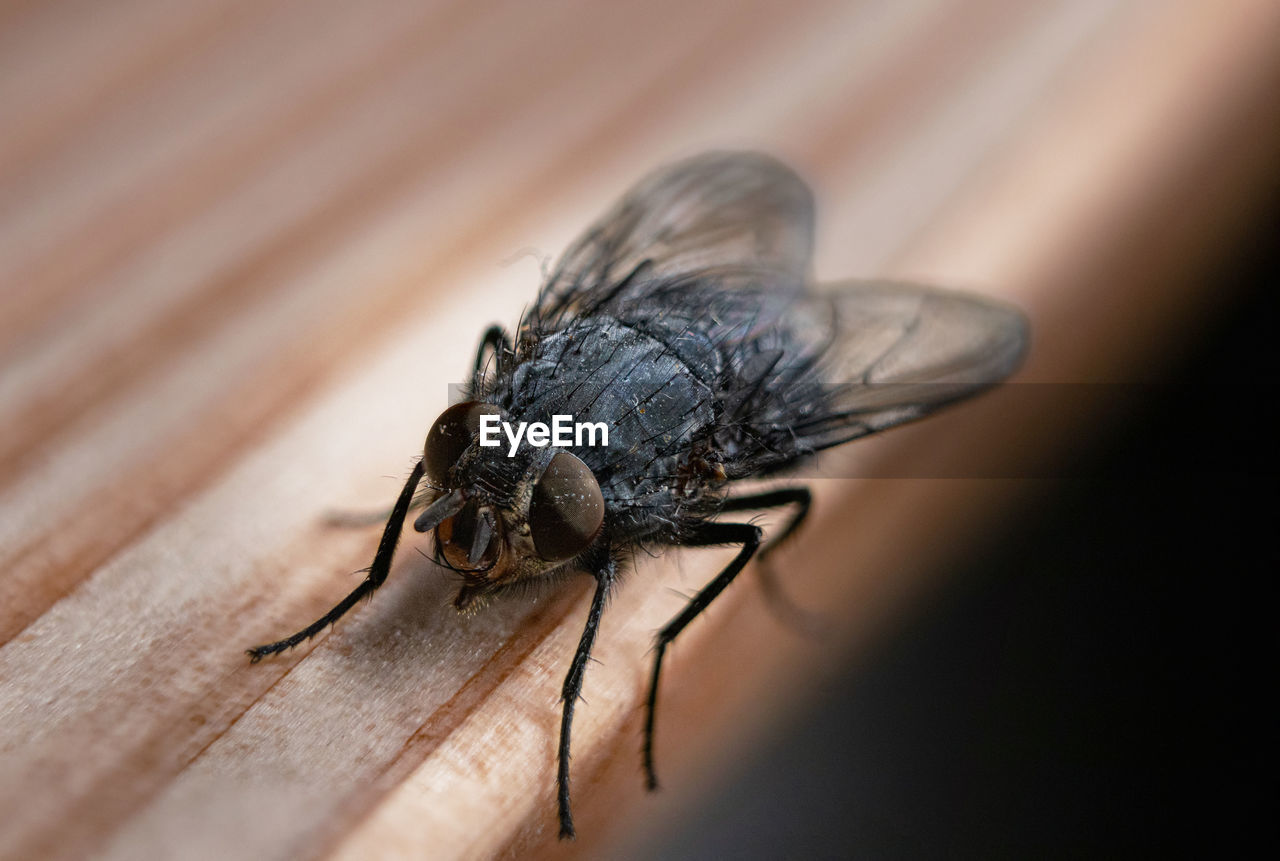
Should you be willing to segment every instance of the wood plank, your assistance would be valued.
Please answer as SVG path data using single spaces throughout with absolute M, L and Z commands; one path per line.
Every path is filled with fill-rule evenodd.
M 1058 382 L 1128 379 L 1159 362 L 1217 301 L 1190 275 L 1276 179 L 1279 14 L 1271 5 L 956 2 L 616 4 L 606 10 L 559 0 L 549 4 L 334 5 L 205 3 L 189 17 L 150 16 L 145 2 L 121 8 L 106 30 L 58 29 L 45 9 L 14 11 L 24 38 L 0 60 L 30 72 L 0 98 L 31 121 L 0 153 L 0 511 L 0 857 L 463 857 L 607 854 L 641 838 L 696 792 L 708 791 L 729 760 L 923 588 L 933 570 L 1008 506 L 1035 493 L 1033 482 L 913 478 L 820 480 L 816 521 L 779 562 L 795 595 L 841 612 L 837 648 L 825 657 L 773 620 L 749 576 L 679 640 L 664 680 L 657 752 L 666 792 L 644 799 L 638 772 L 638 710 L 652 634 L 724 560 L 718 552 L 642 557 L 609 609 L 575 730 L 574 790 L 582 840 L 556 842 L 553 794 L 559 687 L 589 600 L 583 585 L 461 619 L 448 608 L 450 582 L 416 553 L 404 551 L 375 601 L 295 655 L 249 667 L 241 650 L 317 616 L 350 587 L 347 573 L 366 564 L 377 532 L 322 529 L 326 509 L 386 505 L 488 321 L 514 318 L 538 280 L 533 262 L 496 265 L 524 246 L 554 253 L 638 175 L 670 157 L 712 146 L 753 146 L 781 154 L 811 178 L 820 197 L 819 275 L 885 274 L 973 287 L 1020 302 L 1032 315 L 1037 343 L 1024 380 Z M 1017 400 L 992 398 L 823 460 L 830 473 L 850 475 L 1016 474 L 1081 433 L 1084 415 L 1027 413 Z M 101 107 L 48 70 L 60 45 L 85 47 L 68 74 L 95 80 Z

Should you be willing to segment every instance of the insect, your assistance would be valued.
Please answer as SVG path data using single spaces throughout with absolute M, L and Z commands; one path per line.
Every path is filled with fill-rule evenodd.
M 434 532 L 436 560 L 463 578 L 454 606 L 469 612 L 504 594 L 585 572 L 596 582 L 584 630 L 563 684 L 557 784 L 560 836 L 575 835 L 570 803 L 570 733 L 587 665 L 609 594 L 637 548 L 736 546 L 736 556 L 658 634 L 645 708 L 642 767 L 650 790 L 657 787 L 653 753 L 656 704 L 664 655 L 672 642 L 730 584 L 752 557 L 764 558 L 802 524 L 811 504 L 804 485 L 733 496 L 734 482 L 781 472 L 821 450 L 922 416 L 1004 379 L 1019 365 L 1029 330 L 1021 312 L 991 300 L 908 284 L 851 281 L 818 290 L 809 280 L 814 211 L 810 190 L 793 171 L 768 156 L 749 153 L 710 153 L 670 165 L 646 177 L 566 251 L 523 316 L 513 339 L 498 325 L 482 336 L 465 400 L 446 409 L 428 431 L 423 452 L 391 511 L 366 578 L 327 614 L 289 638 L 248 650 L 253 661 L 291 648 L 333 623 L 384 582 L 409 510 L 423 508 L 412 524 L 418 532 Z M 608 426 L 608 445 L 567 447 L 521 437 L 517 446 L 483 444 L 481 430 L 500 422 L 552 423 L 557 415 Z M 787 524 L 766 544 L 760 526 L 724 515 L 774 508 L 791 509 Z

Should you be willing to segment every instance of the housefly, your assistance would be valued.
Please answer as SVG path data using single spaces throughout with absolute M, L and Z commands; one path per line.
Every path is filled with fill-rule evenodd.
M 670 165 L 646 177 L 564 253 L 511 337 L 495 325 L 481 339 L 465 400 L 446 409 L 430 429 L 420 458 L 392 509 L 367 576 L 353 592 L 313 624 L 285 639 L 248 650 L 254 660 L 291 648 L 333 623 L 383 583 L 409 510 L 423 508 L 412 524 L 418 532 L 434 532 L 436 560 L 463 578 L 454 606 L 469 612 L 508 592 L 585 572 L 596 582 L 585 628 L 563 683 L 557 783 L 560 835 L 574 836 L 569 790 L 570 732 L 587 665 L 609 594 L 637 548 L 734 546 L 738 553 L 657 635 L 644 722 L 643 767 L 648 787 L 656 788 L 653 747 L 658 682 L 666 649 L 755 556 L 762 559 L 800 526 L 809 508 L 810 491 L 802 485 L 734 496 L 735 482 L 779 473 L 824 449 L 918 418 L 1002 380 L 1019 365 L 1027 343 L 1027 322 L 1018 311 L 986 299 L 909 284 L 857 280 L 818 288 L 809 283 L 814 208 L 809 188 L 791 169 L 759 153 L 711 153 Z M 493 446 L 481 433 L 499 423 L 552 423 L 556 415 L 608 426 L 608 444 L 578 447 L 550 444 L 532 432 L 510 445 Z M 786 525 L 766 544 L 759 526 L 726 515 L 784 507 L 792 512 Z

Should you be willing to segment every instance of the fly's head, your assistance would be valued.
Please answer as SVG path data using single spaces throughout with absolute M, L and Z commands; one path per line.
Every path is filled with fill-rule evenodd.
M 500 588 L 545 574 L 578 556 L 592 544 L 602 528 L 605 506 L 598 482 L 589 467 L 573 454 L 559 449 L 523 447 L 511 458 L 505 445 L 486 447 L 479 444 L 481 418 L 487 415 L 508 418 L 498 406 L 469 400 L 447 408 L 435 422 L 425 440 L 423 462 L 425 477 L 438 496 L 413 524 L 418 532 L 435 531 L 437 559 L 464 577 L 464 585 L 454 602 L 459 610 L 472 610 Z

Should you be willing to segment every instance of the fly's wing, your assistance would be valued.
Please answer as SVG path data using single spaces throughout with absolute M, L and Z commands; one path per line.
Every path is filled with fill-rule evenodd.
M 845 282 L 790 299 L 771 316 L 772 327 L 754 338 L 735 341 L 738 401 L 727 401 L 724 443 L 730 477 L 741 477 L 783 468 L 808 454 L 918 418 L 1004 380 L 1020 366 L 1028 345 L 1028 324 L 1019 310 L 986 298 L 917 285 L 885 282 Z M 725 320 L 733 316 L 717 308 L 717 318 Z
M 722 279 L 734 280 L 732 273 L 752 272 L 752 278 L 766 277 L 773 289 L 801 291 L 809 270 L 813 233 L 813 203 L 810 189 L 790 168 L 763 154 L 712 152 L 669 165 L 643 179 L 564 253 L 529 314 L 529 322 L 548 324 L 565 315 L 587 315 L 609 303 L 640 301 L 650 285 L 675 283 L 719 273 Z

